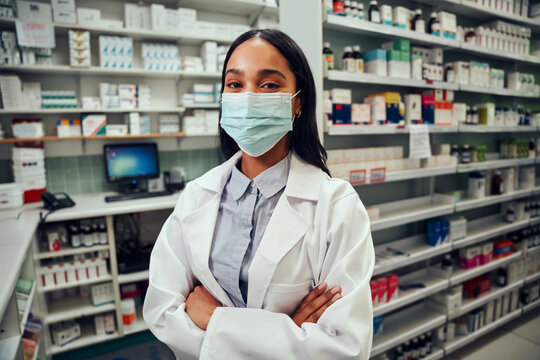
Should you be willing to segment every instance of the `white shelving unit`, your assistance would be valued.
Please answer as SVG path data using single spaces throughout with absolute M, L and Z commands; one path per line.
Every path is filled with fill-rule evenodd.
M 540 272 L 537 272 L 537 273 L 529 275 L 526 277 L 524 283 L 527 284 L 534 282 L 540 279 Z
M 512 284 L 510 284 L 505 287 L 499 287 L 493 286 L 489 291 L 482 294 L 477 298 L 465 298 L 462 302 L 461 308 L 459 312 L 450 317 L 449 315 L 449 320 L 458 317 L 471 311 L 478 307 L 479 307 L 514 290 L 518 289 L 523 285 L 524 281 L 520 280 Z
M 519 190 L 509 193 L 498 195 L 488 196 L 483 198 L 475 199 L 465 199 L 460 201 L 456 203 L 456 211 L 462 211 L 481 207 L 504 202 L 519 199 L 526 197 L 531 196 L 532 190 L 530 189 L 526 189 L 524 190 Z
M 423 283 L 426 288 L 416 289 L 410 289 L 405 291 L 399 290 L 398 297 L 384 304 L 374 307 L 373 312 L 373 316 L 376 316 L 387 313 L 427 297 L 448 288 L 449 284 L 448 280 L 428 272 L 427 269 L 422 269 L 400 277 L 399 279 L 400 285 L 403 285 L 417 283 Z
M 60 285 L 41 287 L 40 285 L 38 288 L 38 292 L 43 293 L 43 292 L 47 292 L 59 290 L 86 285 L 94 284 L 104 282 L 111 281 L 112 279 L 112 274 L 108 274 L 97 278 L 85 280 L 81 280 L 77 282 L 73 283 L 65 283 Z
M 536 300 L 535 302 L 528 304 L 523 307 L 523 313 L 527 313 L 539 307 L 540 305 L 540 300 Z
M 48 312 L 45 318 L 45 323 L 49 324 L 70 319 L 74 319 L 116 310 L 115 302 L 95 306 L 92 304 L 89 298 L 83 298 L 79 296 L 73 296 L 75 297 L 70 297 L 60 300 L 51 302 L 49 306 Z
M 518 159 L 504 159 L 492 160 L 481 162 L 466 164 L 458 164 L 457 168 L 457 172 L 464 172 L 479 171 L 497 169 L 509 167 L 520 166 L 535 165 L 535 159 L 526 158 Z
M 449 214 L 454 211 L 454 199 L 450 196 L 438 194 L 433 195 L 375 205 L 380 209 L 380 218 L 371 222 L 371 230 L 375 231 L 389 228 L 412 222 L 426 219 Z
M 341 125 L 328 125 L 326 131 L 328 135 L 337 136 L 364 135 L 381 135 L 404 134 L 408 134 L 409 130 L 408 126 L 400 126 L 392 124 L 388 124 L 383 126 L 369 125 L 339 124 Z M 467 125 L 463 124 L 458 126 L 428 125 L 428 133 L 500 133 L 533 132 L 537 132 L 538 128 L 535 126 L 497 126 L 475 125 Z
M 337 70 L 328 70 L 327 80 L 368 84 L 377 84 L 397 86 L 423 88 L 453 90 L 458 90 L 459 88 L 457 84 L 442 82 L 437 82 L 435 81 L 430 83 L 424 80 L 416 80 L 404 78 L 396 78 L 365 73 L 354 73 Z
M 474 332 L 467 335 L 462 336 L 458 336 L 452 341 L 444 343 L 445 354 L 447 355 L 470 343 L 485 334 L 506 323 L 507 323 L 521 315 L 522 311 L 521 309 L 518 309 L 485 326 Z
M 372 348 L 371 357 L 375 356 L 393 348 L 407 340 L 426 332 L 443 324 L 446 322 L 446 316 L 430 309 L 425 308 L 423 304 L 419 304 L 402 311 L 396 313 L 384 318 L 384 333 L 374 337 Z
M 121 284 L 146 280 L 148 280 L 149 276 L 149 270 L 145 270 L 143 271 L 127 274 L 119 274 L 118 277 L 118 283 Z
M 406 180 L 422 178 L 451 174 L 456 172 L 456 166 L 445 166 L 443 167 L 425 168 L 421 168 L 412 170 L 408 170 L 389 172 L 385 174 L 385 178 L 383 182 L 390 182 Z M 369 185 L 371 182 L 371 177 L 368 173 L 366 176 L 366 181 L 364 185 Z M 345 179 L 343 180 L 349 181 L 349 179 Z M 354 185 L 357 186 L 362 186 L 360 185 Z
M 502 266 L 514 261 L 518 259 L 523 254 L 519 251 L 503 258 L 490 261 L 490 262 L 484 265 L 481 265 L 471 269 L 463 269 L 459 268 L 455 269 L 450 278 L 450 286 L 456 285 L 473 278 L 477 276 L 488 272 Z
M 92 327 L 83 325 L 81 328 L 81 337 L 63 346 L 53 345 L 47 352 L 48 355 L 55 355 L 64 352 L 84 347 L 91 345 L 100 343 L 115 339 L 119 337 L 118 333 L 102 335 L 95 335 Z
M 105 250 L 109 250 L 109 245 L 95 245 L 97 246 L 87 247 L 82 246 L 78 248 L 71 248 L 53 252 L 42 252 L 35 254 L 34 258 L 38 260 L 46 259 L 50 258 L 67 256 L 74 255 L 83 254 L 92 252 L 96 252 Z
M 58 108 L 36 109 L 0 109 L 0 114 L 16 115 L 17 114 L 69 114 L 92 113 L 127 113 L 131 112 L 148 113 L 181 113 L 185 111 L 185 108 L 181 107 L 172 107 L 168 108 L 145 108 L 125 109 L 121 108 L 107 109 L 95 109 L 73 108 Z
M 535 126 L 518 126 L 514 127 L 508 126 L 500 126 L 470 125 L 465 125 L 463 124 L 459 126 L 459 132 L 468 133 L 491 133 L 504 132 L 502 133 L 509 132 L 537 132 L 539 129 Z
M 30 311 L 31 311 L 37 287 L 36 281 L 34 281 L 26 302 L 26 306 L 23 312 L 23 315 L 20 322 L 20 326 L 21 334 L 24 332 Z

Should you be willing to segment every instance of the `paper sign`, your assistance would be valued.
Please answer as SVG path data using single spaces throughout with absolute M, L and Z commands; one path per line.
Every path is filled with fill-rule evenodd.
M 386 169 L 383 167 L 381 168 L 372 168 L 370 174 L 370 183 L 377 183 L 384 182 L 385 180 Z
M 55 48 L 55 39 L 54 26 L 50 24 L 31 23 L 17 20 L 16 25 L 17 38 L 19 46 L 24 47 L 51 48 Z
M 409 158 L 414 159 L 421 159 L 431 157 L 431 152 L 429 136 L 428 127 L 425 125 L 409 125 L 410 132 L 409 153 Z
M 349 176 L 349 182 L 354 186 L 358 185 L 362 185 L 366 183 L 366 171 L 365 169 L 363 170 L 351 170 Z

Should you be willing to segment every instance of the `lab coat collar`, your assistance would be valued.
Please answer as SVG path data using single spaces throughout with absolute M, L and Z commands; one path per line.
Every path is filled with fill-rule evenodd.
M 322 180 L 321 171 L 316 167 L 302 160 L 297 154 L 293 152 L 291 157 L 289 175 L 284 194 L 289 197 L 313 201 L 317 201 L 319 194 Z M 241 157 L 243 152 L 239 151 L 228 160 L 221 165 L 213 169 L 206 174 L 193 181 L 204 189 L 221 194 L 230 176 L 233 168 Z

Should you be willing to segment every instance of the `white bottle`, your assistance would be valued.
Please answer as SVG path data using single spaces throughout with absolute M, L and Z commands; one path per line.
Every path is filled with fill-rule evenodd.
M 351 4 L 352 16 L 354 19 L 358 19 L 359 15 L 358 6 L 358 2 L 356 1 L 352 1 Z
M 425 33 L 425 21 L 422 17 L 422 10 L 420 9 L 415 9 L 414 25 L 415 32 L 424 33 Z

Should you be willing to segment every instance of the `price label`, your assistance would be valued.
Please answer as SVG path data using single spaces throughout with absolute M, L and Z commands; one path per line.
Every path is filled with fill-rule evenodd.
M 364 169 L 360 170 L 351 170 L 349 176 L 349 182 L 354 186 L 358 185 L 362 185 L 366 183 L 366 171 L 367 170 Z
M 370 183 L 378 183 L 383 182 L 385 181 L 386 169 L 383 167 L 379 168 L 372 168 L 370 174 Z

